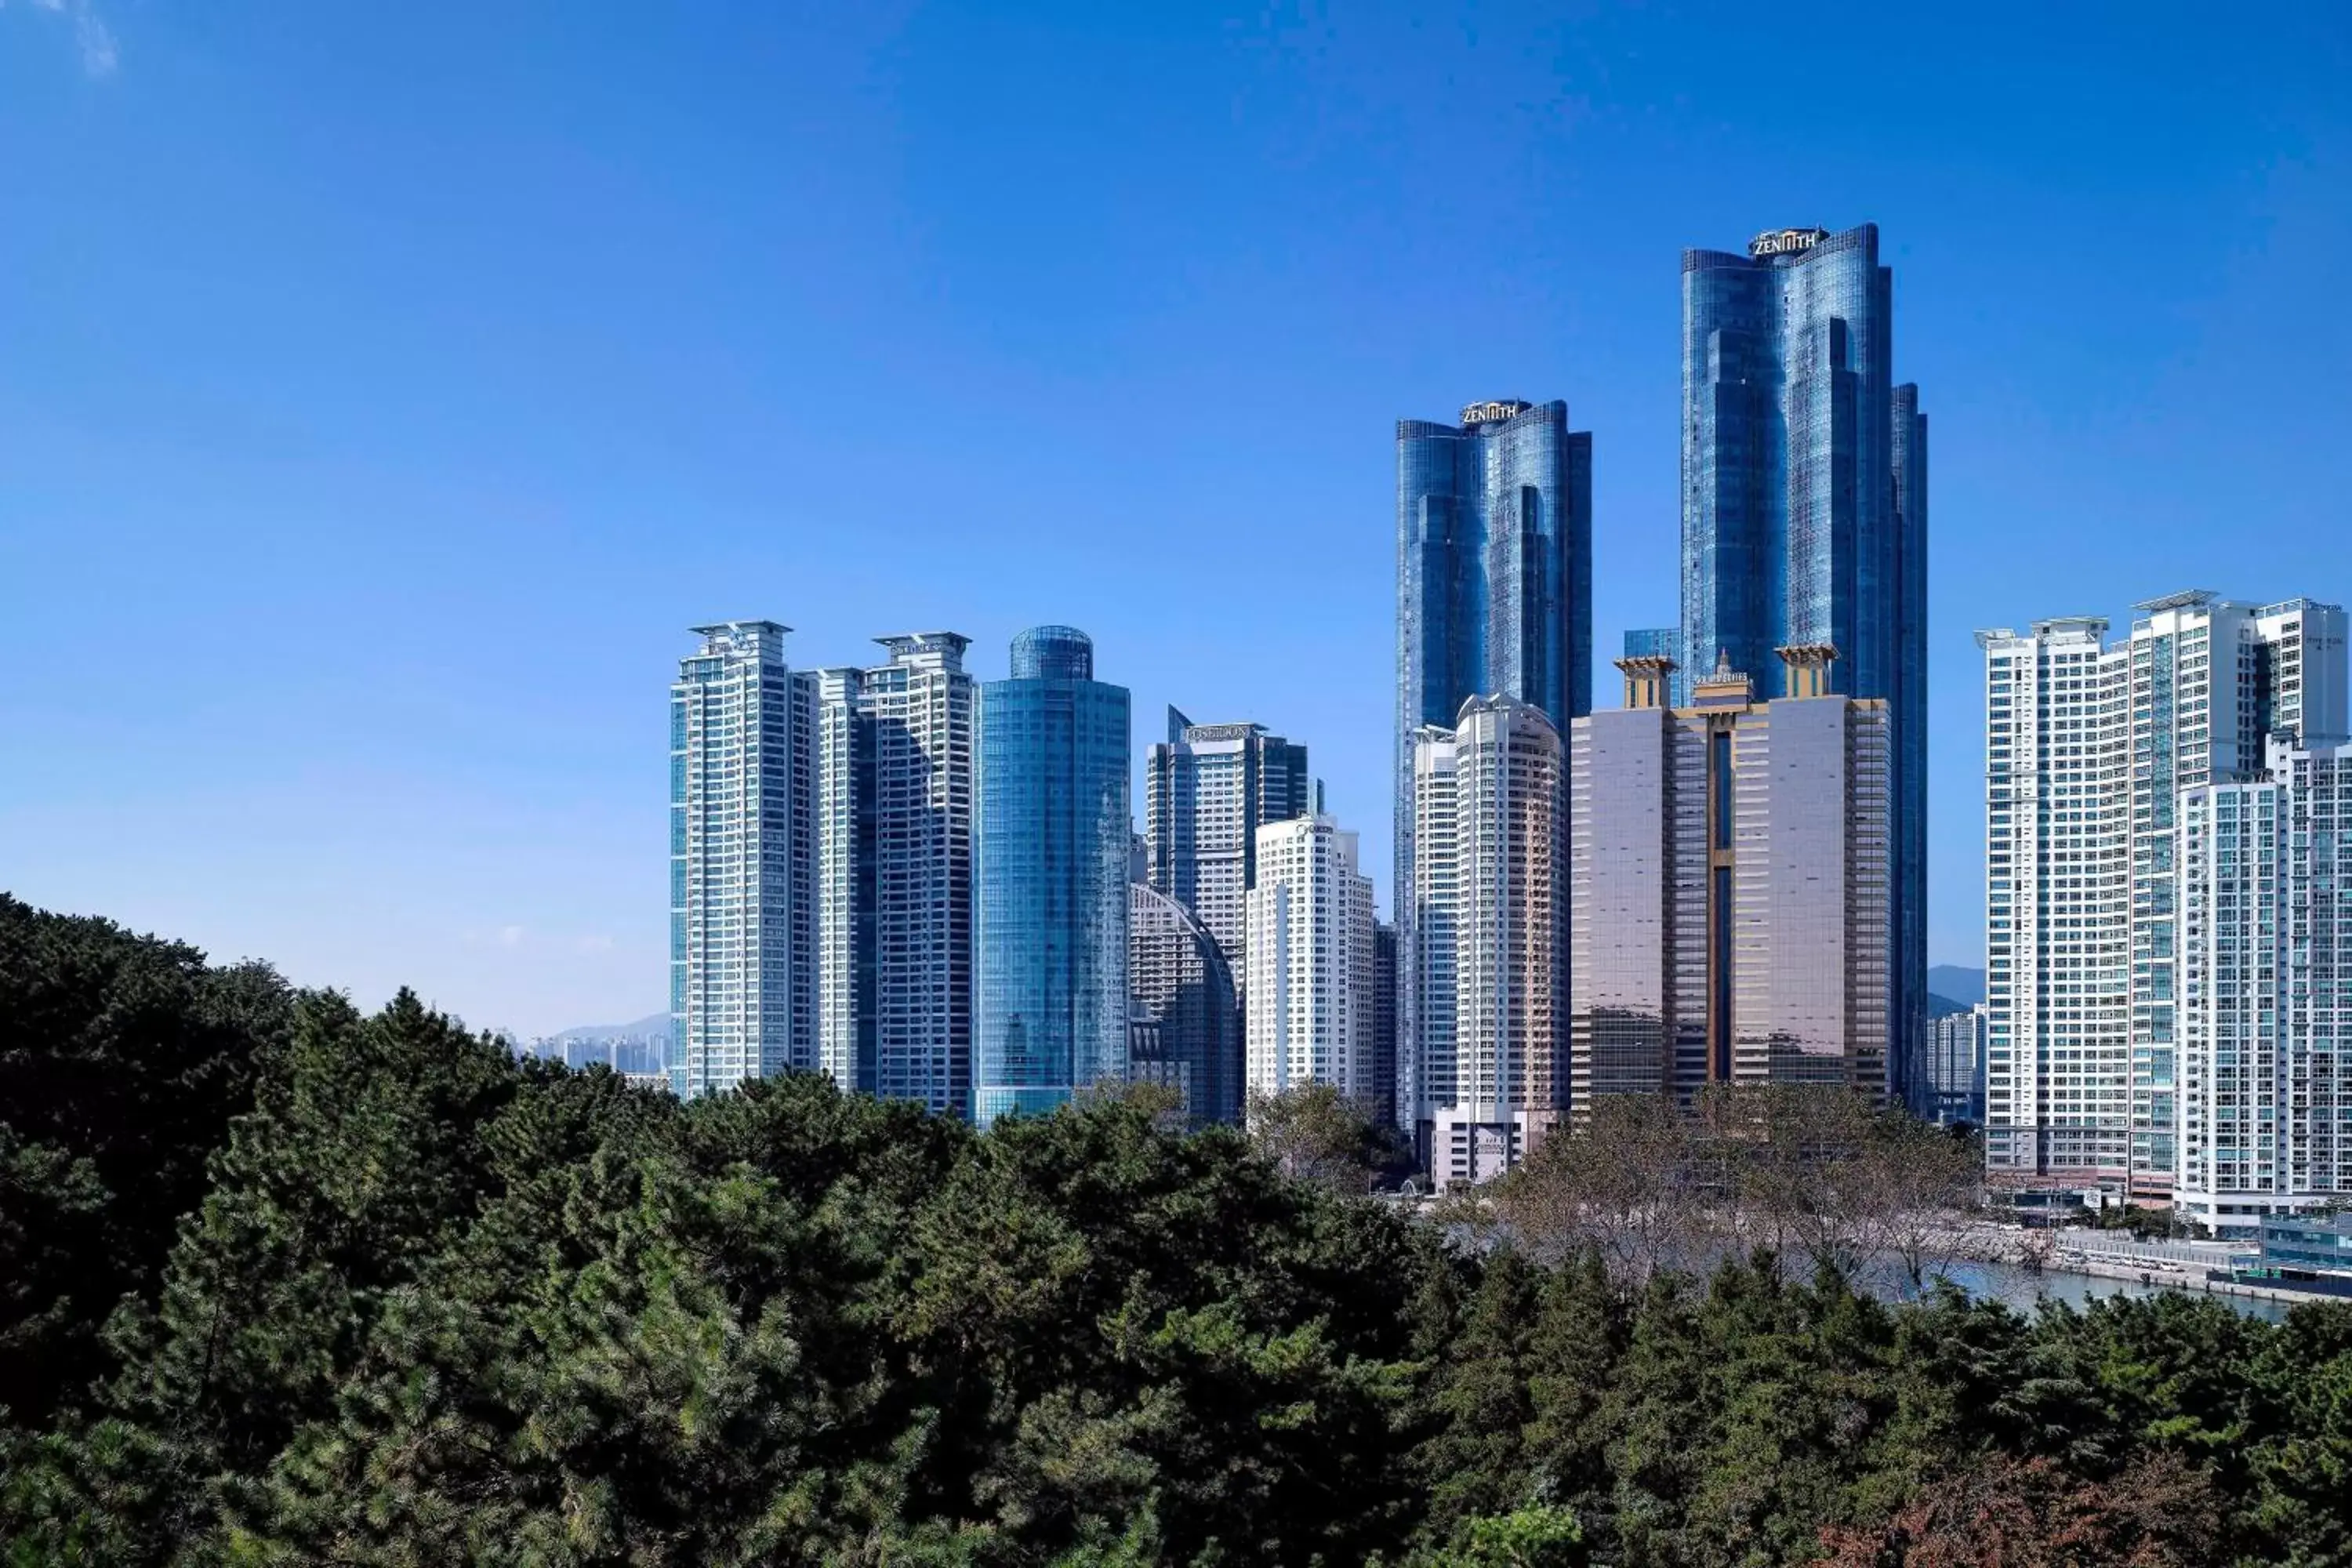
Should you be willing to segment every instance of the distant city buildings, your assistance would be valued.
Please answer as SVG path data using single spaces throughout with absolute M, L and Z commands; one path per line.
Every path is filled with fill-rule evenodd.
M 1990 1009 L 1981 1003 L 1940 1016 L 1932 1020 L 1929 1078 L 1937 1095 L 1935 1121 L 1946 1126 L 1965 1122 L 1981 1127 L 1985 1113 L 1985 1049 L 1989 1036 Z
M 1484 1182 L 1520 1161 L 1559 1120 L 1568 1097 L 1566 934 L 1568 906 L 1564 757 L 1559 732 L 1541 709 L 1507 695 L 1466 700 L 1452 728 L 1423 726 L 1413 735 L 1414 866 L 1418 916 L 1401 992 L 1420 1027 L 1415 1099 L 1400 1101 L 1400 1121 L 1410 1104 L 1415 1137 L 1439 1183 Z
M 1276 1096 L 1310 1084 L 1328 1084 L 1370 1109 L 1383 1097 L 1375 1080 L 1377 1007 L 1373 990 L 1378 972 L 1372 888 L 1358 865 L 1357 835 L 1339 828 L 1331 816 L 1322 816 L 1266 823 L 1256 830 L 1257 882 L 1246 896 L 1246 1089 L 1251 1096 Z
M 2182 931 L 2178 856 L 2180 793 L 2209 784 L 2258 779 L 2273 738 L 2336 739 L 2346 732 L 2345 612 L 2299 598 L 2262 606 L 2198 591 L 2146 602 L 2126 639 L 2107 645 L 2103 617 L 2063 617 L 1978 634 L 1986 659 L 1987 959 L 1986 1126 L 1988 1174 L 2010 1184 L 2071 1179 L 2157 1200 L 2170 1195 L 2179 1161 Z
M 2177 902 L 2179 999 L 2177 1208 L 2222 1235 L 2254 1236 L 2264 1218 L 2352 1202 L 2352 744 L 2299 747 L 2291 735 L 2273 735 L 2258 775 L 2192 785 L 2179 793 Z
M 1129 697 L 1126 689 L 1094 680 L 1092 642 L 1072 627 L 1041 626 L 1013 638 L 1010 679 L 982 685 L 978 703 L 974 1121 L 984 1127 L 1004 1114 L 1051 1111 L 1096 1081 L 1126 1078 L 1129 1043 Z
M 1722 666 L 1695 683 L 1690 706 L 1665 710 L 1670 662 L 1654 655 L 1623 658 L 1627 706 L 1576 720 L 1569 735 L 1569 1051 L 1573 1108 L 1600 1094 L 1671 1094 L 1684 1104 L 1707 1084 L 1836 1083 L 1875 1100 L 1885 1096 L 1895 1031 L 1890 1006 L 1890 723 L 1886 702 L 1834 695 L 1827 677 L 1834 649 L 1797 646 L 1776 650 L 1787 695 L 1759 701 L 1748 677 Z
M 1243 1046 L 1236 988 L 1222 949 L 1198 917 L 1179 901 L 1139 880 L 1129 882 L 1129 1077 L 1133 1081 L 1157 1083 L 1176 1092 L 1184 1118 L 1192 1124 L 1239 1122 L 1242 1110 Z
M 815 918 L 811 801 L 814 723 L 810 688 L 792 673 L 782 654 L 786 627 L 771 621 L 733 621 L 696 627 L 703 647 L 683 661 L 671 692 L 671 1008 L 677 1055 L 670 1074 L 675 1091 L 688 1097 L 736 1087 L 747 1080 L 815 1067 Z
M 1894 821 L 1890 843 L 1895 960 L 1888 980 L 1896 1041 L 1891 1075 L 1912 1110 L 1927 1114 L 1926 1046 L 1927 426 L 1915 386 L 1894 382 L 1892 270 L 1880 264 L 1874 224 L 1838 232 L 1799 227 L 1761 234 L 1740 254 L 1693 248 L 1683 253 L 1682 669 L 1674 700 L 1688 705 L 1696 681 L 1719 658 L 1750 674 L 1773 668 L 1776 647 L 1822 645 L 1838 649 L 1832 690 L 1888 702 Z
M 1457 426 L 1406 419 L 1397 426 L 1398 628 L 1393 910 L 1401 967 L 1396 1101 L 1400 1123 L 1417 1118 L 1420 1146 L 1426 1154 L 1434 1107 L 1454 1105 L 1458 1086 L 1451 1016 L 1425 1012 L 1432 983 L 1452 960 L 1453 933 L 1429 925 L 1450 919 L 1452 890 L 1433 890 L 1420 880 L 1423 864 L 1449 863 L 1452 847 L 1424 851 L 1418 839 L 1424 816 L 1417 799 L 1424 731 L 1452 731 L 1468 700 L 1502 697 L 1529 706 L 1557 731 L 1589 708 L 1591 689 L 1591 437 L 1569 430 L 1566 404 L 1507 400 L 1469 405 Z

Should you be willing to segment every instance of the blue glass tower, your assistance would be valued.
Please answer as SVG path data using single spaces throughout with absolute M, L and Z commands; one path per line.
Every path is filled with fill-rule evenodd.
M 1691 678 L 1724 658 L 1738 670 L 1772 670 L 1780 646 L 1825 644 L 1837 649 L 1832 689 L 1856 697 L 1890 699 L 1893 710 L 1893 1030 L 1889 1087 L 1921 1114 L 1929 1114 L 1925 973 L 1927 426 L 1915 386 L 1892 381 L 1892 269 L 1880 265 L 1875 225 L 1843 231 L 1788 229 L 1758 236 L 1744 255 L 1694 249 L 1684 252 L 1682 524 L 1684 668 L 1676 675 L 1675 702 L 1688 703 Z
M 1128 1016 L 1130 695 L 1125 689 L 1093 680 L 1091 642 L 1072 627 L 1041 626 L 1021 633 L 1013 641 L 1010 679 L 981 686 L 978 700 L 974 872 L 976 929 L 974 1121 L 984 1128 L 1001 1115 L 1050 1111 L 1092 1082 L 1127 1076 Z
M 1566 403 L 1506 400 L 1468 405 L 1458 426 L 1404 419 L 1397 426 L 1398 653 L 1394 913 L 1402 973 L 1415 973 L 1418 927 L 1415 887 L 1413 735 L 1423 725 L 1452 728 L 1465 700 L 1475 695 L 1512 697 L 1539 708 L 1561 731 L 1591 704 L 1591 434 L 1569 430 Z M 1416 987 L 1408 980 L 1399 989 L 1396 1117 L 1404 1129 L 1430 1122 Z

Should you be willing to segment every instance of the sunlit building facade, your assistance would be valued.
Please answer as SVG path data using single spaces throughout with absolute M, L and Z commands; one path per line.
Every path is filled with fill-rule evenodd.
M 2298 746 L 2291 737 L 2276 736 L 2256 777 L 2190 786 L 2178 796 L 2179 1068 L 2175 1203 L 2186 1216 L 2223 1235 L 2254 1236 L 2263 1219 L 2352 1201 L 2352 745 Z
M 1676 682 L 1675 702 L 1691 700 L 1693 680 L 1719 658 L 1739 671 L 1769 671 L 1780 646 L 1829 646 L 1839 649 L 1833 689 L 1889 703 L 1895 813 L 1892 838 L 1895 963 L 1889 983 L 1898 1039 L 1892 1071 L 1898 1091 L 1916 1111 L 1927 1110 L 1926 1054 L 1927 426 L 1915 386 L 1894 382 L 1892 269 L 1880 264 L 1877 228 L 1867 224 L 1838 233 L 1802 227 L 1760 234 L 1741 254 L 1692 248 L 1683 254 L 1682 648 L 1690 663 Z
M 1374 1082 L 1377 960 L 1372 884 L 1359 869 L 1358 837 L 1326 815 L 1265 824 L 1256 832 L 1257 884 L 1246 895 L 1246 1089 L 1251 1096 L 1276 1096 L 1312 1084 L 1328 1084 L 1371 1110 L 1383 1097 Z
M 1217 941 L 1238 976 L 1245 970 L 1244 898 L 1255 880 L 1255 835 L 1259 826 L 1307 815 L 1312 811 L 1307 750 L 1253 723 L 1198 725 L 1171 707 L 1166 741 L 1150 747 L 1146 757 L 1146 836 L 1150 885 L 1192 909 Z
M 1405 419 L 1397 425 L 1398 680 L 1393 909 L 1404 979 L 1399 989 L 1397 1105 L 1401 1123 L 1453 1096 L 1450 1019 L 1425 1014 L 1418 974 L 1447 940 L 1423 935 L 1425 920 L 1441 919 L 1421 882 L 1418 749 L 1425 728 L 1451 731 L 1467 700 L 1500 696 L 1530 706 L 1559 730 L 1589 709 L 1591 679 L 1591 437 L 1569 428 L 1566 404 L 1504 400 L 1469 405 L 1456 425 Z
M 1412 966 L 1402 990 L 1424 1026 L 1414 1126 L 1433 1178 L 1442 1184 L 1483 1183 L 1519 1162 L 1557 1124 L 1568 1103 L 1566 930 L 1568 908 L 1564 754 L 1559 732 L 1541 709 L 1507 695 L 1468 700 L 1451 728 L 1423 726 L 1414 736 L 1416 880 L 1422 917 L 1400 962 Z
M 1130 703 L 1126 689 L 1094 680 L 1092 642 L 1074 628 L 1043 626 L 1013 638 L 1010 678 L 979 689 L 975 826 L 975 1121 L 985 1127 L 1002 1114 L 1049 1112 L 1096 1082 L 1126 1079 L 1129 1044 L 1129 792 Z
M 1834 650 L 1795 646 L 1776 650 L 1786 695 L 1759 700 L 1748 676 L 1723 666 L 1694 684 L 1691 705 L 1665 710 L 1669 661 L 1653 655 L 1624 658 L 1626 707 L 1577 720 L 1569 734 L 1569 1055 L 1572 1109 L 1605 1094 L 1670 1095 L 1685 1103 L 1708 1083 L 1824 1083 L 1884 1099 L 1895 1028 L 1889 1005 L 1891 768 L 1888 704 L 1835 695 L 1826 679 Z
M 814 672 L 820 1066 L 845 1089 L 919 1102 L 939 1114 L 969 1115 L 971 1079 L 973 682 L 961 665 L 970 639 L 947 631 L 877 638 L 892 657 L 876 668 L 826 669 Z
M 2260 605 L 2195 589 L 2141 603 L 2127 637 L 2108 644 L 2103 617 L 2065 617 L 1981 633 L 1987 690 L 1987 962 L 1986 1119 L 1988 1175 L 2015 1184 L 2054 1179 L 2095 1184 L 2147 1200 L 2169 1197 L 2180 1161 L 2184 931 L 2179 904 L 2182 792 L 2215 784 L 2260 782 L 2273 742 L 2327 742 L 2346 734 L 2346 619 L 2342 608 L 2301 598 Z
M 671 691 L 671 1085 L 683 1097 L 732 1089 L 748 1080 L 815 1067 L 815 913 L 813 882 L 813 710 L 811 687 L 786 665 L 782 646 L 788 628 L 771 621 L 730 621 L 694 628 L 703 646 L 684 660 Z

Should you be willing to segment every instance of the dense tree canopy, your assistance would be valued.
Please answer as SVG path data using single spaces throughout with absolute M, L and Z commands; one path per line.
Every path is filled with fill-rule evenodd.
M 1898 1308 L 1763 1252 L 1695 1279 L 1669 1267 L 1630 1275 L 1600 1247 L 1505 1247 L 1405 1213 L 1228 1131 L 1171 1131 L 1145 1100 L 1115 1097 L 985 1133 L 797 1077 L 685 1105 L 612 1076 L 517 1060 L 404 995 L 375 1015 L 170 947 L 1 905 L 0 1357 L 19 1400 L 0 1422 L 0 1560 L 20 1563 L 1212 1564 L 1566 1565 L 2352 1563 L 2352 1307 L 2306 1308 L 2273 1327 L 2182 1297 L 2025 1318 L 1948 1293 Z

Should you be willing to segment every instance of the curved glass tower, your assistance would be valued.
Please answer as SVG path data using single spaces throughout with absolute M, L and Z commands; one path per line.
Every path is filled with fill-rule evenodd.
M 1420 923 L 1415 868 L 1414 740 L 1424 725 L 1451 729 L 1470 697 L 1503 695 L 1535 707 L 1559 731 L 1591 709 L 1591 435 L 1569 430 L 1566 404 L 1506 400 L 1466 406 L 1458 426 L 1408 419 L 1398 424 L 1398 683 L 1393 910 L 1403 971 L 1416 972 Z M 1422 1131 L 1424 1152 L 1435 1106 L 1452 1103 L 1430 1075 L 1431 1030 L 1444 1031 L 1440 1020 L 1424 1021 L 1414 984 L 1407 982 L 1399 994 L 1396 1111 L 1401 1127 Z
M 1050 1111 L 1097 1079 L 1124 1078 L 1127 1069 L 1130 718 L 1128 690 L 1093 680 L 1091 640 L 1072 627 L 1042 626 L 1021 633 L 1013 640 L 1011 678 L 981 686 L 978 700 L 974 876 L 976 924 L 974 1120 L 984 1128 L 1001 1115 Z
M 1675 678 L 1675 704 L 1690 703 L 1693 679 L 1723 660 L 1742 671 L 1774 670 L 1780 647 L 1834 647 L 1833 688 L 1845 695 L 1889 700 L 1893 729 L 1894 1003 L 1896 1035 L 1888 1086 L 1926 1115 L 1934 1109 L 1926 1093 L 1925 940 L 1927 424 L 1915 386 L 1892 381 L 1892 269 L 1880 265 L 1874 224 L 1839 232 L 1790 228 L 1758 236 L 1744 255 L 1692 248 L 1683 254 L 1682 669 Z

